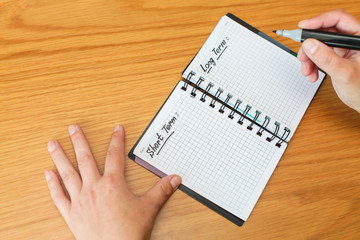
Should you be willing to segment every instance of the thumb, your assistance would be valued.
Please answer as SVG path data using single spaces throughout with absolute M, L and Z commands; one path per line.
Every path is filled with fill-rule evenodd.
M 333 77 L 340 74 L 344 71 L 344 69 L 347 65 L 347 60 L 339 56 L 329 47 L 323 43 L 317 40 L 313 39 L 308 39 L 303 42 L 302 47 L 308 57 L 320 68 L 326 72 Z
M 152 204 L 153 204 L 157 212 L 158 211 L 159 211 L 181 183 L 181 178 L 177 175 L 170 175 L 163 178 L 156 183 L 152 188 L 147 191 L 144 197 Z

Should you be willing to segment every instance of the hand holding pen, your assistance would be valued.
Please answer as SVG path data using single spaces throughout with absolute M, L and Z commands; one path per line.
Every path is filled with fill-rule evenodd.
M 298 54 L 298 60 L 301 61 L 301 70 L 304 76 L 308 76 L 311 82 L 315 82 L 318 78 L 318 68 L 320 68 L 331 76 L 333 86 L 338 96 L 345 104 L 359 112 L 360 112 L 360 51 L 341 48 L 332 48 L 320 41 L 312 38 L 308 38 L 303 42 Z M 298 27 L 304 29 L 319 29 L 322 31 L 334 32 L 353 35 L 360 35 L 360 21 L 350 14 L 342 10 L 339 9 L 324 13 L 316 17 L 299 22 Z M 357 41 L 357 36 L 354 36 L 352 44 Z

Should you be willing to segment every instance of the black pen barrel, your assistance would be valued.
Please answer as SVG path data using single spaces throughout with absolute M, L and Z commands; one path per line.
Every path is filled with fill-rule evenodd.
M 339 33 L 327 32 L 316 30 L 307 29 L 303 29 L 302 31 L 301 38 L 301 42 L 302 42 L 309 38 L 313 38 L 318 40 L 324 43 L 329 46 L 333 47 L 344 48 L 349 49 L 360 50 L 360 36 L 344 34 Z

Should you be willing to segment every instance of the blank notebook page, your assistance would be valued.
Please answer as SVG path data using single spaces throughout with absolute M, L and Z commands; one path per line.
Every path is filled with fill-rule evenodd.
M 286 147 L 286 142 L 280 148 L 276 147 L 274 142 L 270 143 L 265 140 L 266 136 L 260 137 L 256 135 L 256 129 L 250 131 L 246 129 L 246 123 L 242 125 L 237 124 L 235 119 L 228 118 L 229 111 L 221 115 L 218 111 L 218 106 L 214 108 L 209 107 L 209 99 L 204 103 L 199 100 L 199 93 L 196 98 L 190 96 L 189 91 L 181 91 L 182 80 L 173 92 L 141 139 L 134 151 L 136 155 L 168 175 L 174 173 L 180 175 L 183 180 L 183 184 L 204 197 L 244 220 L 246 220 L 254 206 L 278 162 Z
M 245 102 L 239 107 L 243 110 L 247 103 L 252 107 L 252 111 L 258 110 L 262 112 L 262 121 L 265 115 L 269 115 L 272 119 L 280 122 L 282 127 L 288 126 L 292 131 L 294 131 L 322 81 L 315 83 L 310 83 L 306 77 L 302 76 L 300 62 L 293 56 L 287 52 L 226 16 L 220 20 L 220 21 L 206 42 L 196 56 L 183 73 L 183 77 L 186 77 L 191 70 L 197 74 L 192 79 L 195 83 L 200 75 L 206 79 L 201 85 L 204 89 L 210 81 L 215 84 L 211 91 L 213 95 L 220 86 L 224 91 L 221 96 L 221 100 L 225 98 L 230 91 L 234 96 L 231 100 L 233 106 L 237 98 Z M 320 79 L 323 79 L 324 74 L 319 71 Z

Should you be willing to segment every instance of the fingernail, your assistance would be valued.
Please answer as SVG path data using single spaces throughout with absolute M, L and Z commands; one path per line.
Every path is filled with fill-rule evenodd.
M 49 153 L 51 153 L 55 150 L 56 146 L 56 144 L 54 140 L 52 140 L 48 142 L 48 149 Z
M 48 183 L 51 179 L 51 175 L 49 171 L 45 171 L 45 178 Z
M 309 76 L 309 81 L 312 83 L 316 82 L 317 80 L 316 76 L 313 74 Z
M 305 41 L 304 42 L 302 46 L 304 50 L 306 53 L 311 55 L 314 54 L 318 47 L 318 44 L 313 39 L 309 39 Z
M 171 180 L 170 183 L 173 188 L 174 189 L 175 189 L 179 186 L 181 182 L 181 178 L 179 176 L 175 175 Z
M 303 28 L 303 27 L 306 23 L 308 20 L 309 19 L 307 19 L 300 21 L 298 24 L 298 26 L 301 28 Z
M 118 131 L 119 130 L 121 126 L 118 124 L 115 126 L 114 132 Z
M 71 136 L 75 133 L 77 129 L 75 125 L 70 125 L 68 129 L 70 136 Z

